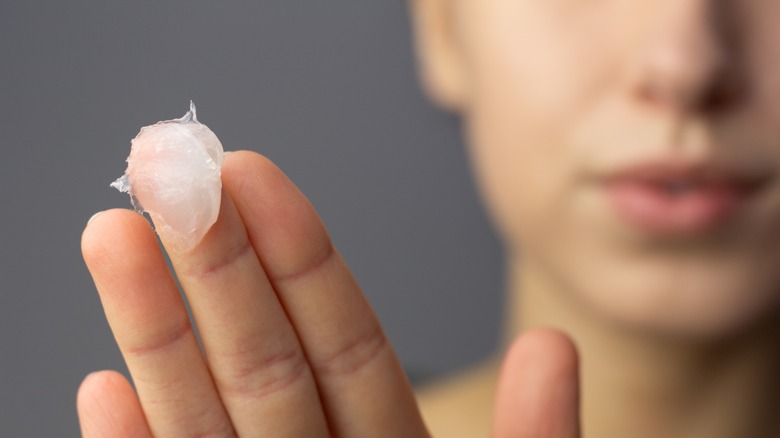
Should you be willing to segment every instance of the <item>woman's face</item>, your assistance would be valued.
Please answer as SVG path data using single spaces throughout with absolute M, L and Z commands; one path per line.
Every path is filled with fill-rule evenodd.
M 722 336 L 746 326 L 780 307 L 780 24 L 780 0 L 450 0 L 452 41 L 457 50 L 459 88 L 453 100 L 463 115 L 476 174 L 488 206 L 514 256 L 531 261 L 567 291 L 612 318 L 645 329 L 694 336 Z

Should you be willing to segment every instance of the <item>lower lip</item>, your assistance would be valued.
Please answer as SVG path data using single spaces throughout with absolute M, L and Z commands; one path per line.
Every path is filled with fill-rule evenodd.
M 705 187 L 692 190 L 687 193 L 675 195 L 655 184 L 632 181 L 613 181 L 606 186 L 609 199 L 618 214 L 631 223 L 647 231 L 668 234 L 696 234 L 709 231 L 724 223 L 740 209 L 748 195 L 745 190 L 735 187 L 724 186 L 716 187 Z

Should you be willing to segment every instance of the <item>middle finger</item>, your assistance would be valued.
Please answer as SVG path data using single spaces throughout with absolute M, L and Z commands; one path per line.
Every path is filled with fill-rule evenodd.
M 327 436 L 328 428 L 319 400 L 316 384 L 296 334 L 273 290 L 250 241 L 241 218 L 229 194 L 223 190 L 219 219 L 198 245 L 186 253 L 171 251 L 170 257 L 189 302 L 199 331 L 209 366 L 224 404 L 239 436 L 304 436 L 308 437 Z

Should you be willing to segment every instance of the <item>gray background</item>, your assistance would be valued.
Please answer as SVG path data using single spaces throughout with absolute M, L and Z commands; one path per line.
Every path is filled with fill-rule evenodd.
M 418 382 L 472 363 L 495 348 L 500 319 L 502 279 L 501 249 L 480 207 L 468 170 L 457 120 L 436 110 L 422 97 L 415 75 L 405 0 L 108 1 L 0 1 L 0 259 L 0 436 L 78 436 L 74 394 L 84 374 L 108 367 L 126 372 L 78 249 L 81 230 L 92 213 L 109 208 L 130 206 L 127 197 L 107 187 L 123 170 L 131 139 L 142 125 L 183 115 L 191 98 L 198 104 L 199 118 L 216 132 L 227 149 L 254 149 L 272 158 L 312 200 L 375 308 L 411 377 Z

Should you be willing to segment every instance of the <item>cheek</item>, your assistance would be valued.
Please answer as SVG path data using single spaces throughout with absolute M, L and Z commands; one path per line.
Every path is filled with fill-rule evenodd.
M 583 117 L 608 91 L 605 87 L 618 60 L 615 53 L 598 32 L 589 32 L 594 38 L 584 39 L 577 36 L 589 26 L 598 27 L 598 22 L 572 23 L 562 27 L 560 22 L 552 19 L 548 9 L 527 6 L 528 2 L 503 2 L 504 9 L 497 6 L 472 12 L 466 50 L 469 59 L 471 91 L 465 124 L 475 171 L 487 204 L 499 228 L 513 247 L 521 241 L 528 247 L 529 239 L 542 238 L 563 225 L 559 219 L 569 217 L 583 156 L 572 140 Z
M 521 242 L 527 242 L 531 236 L 545 235 L 545 229 L 553 228 L 549 218 L 563 214 L 562 208 L 566 207 L 567 189 L 569 175 L 564 160 L 555 160 L 566 152 L 555 142 L 555 134 L 538 128 L 532 130 L 516 121 L 503 119 L 506 114 L 518 115 L 516 107 L 514 112 L 498 111 L 491 117 L 492 111 L 485 111 L 485 117 L 476 117 L 470 120 L 467 125 L 472 163 L 484 200 L 496 224 L 510 246 L 514 247 Z
M 776 43 L 780 40 L 780 27 L 776 26 L 780 18 L 780 9 L 775 2 L 758 1 L 751 11 L 751 15 L 745 18 L 745 22 L 752 23 L 749 27 L 752 32 L 743 44 L 745 53 L 741 61 L 746 65 L 742 73 L 750 78 L 750 95 L 755 105 L 756 111 L 750 115 L 752 121 L 761 128 L 760 124 L 769 124 L 776 125 L 780 124 L 780 45 Z
M 642 327 L 701 336 L 722 334 L 777 308 L 780 297 L 776 286 L 780 281 L 780 235 L 771 231 L 768 223 L 758 222 L 744 229 L 756 231 L 754 236 L 743 235 L 718 247 L 681 252 L 674 249 L 653 253 L 652 244 L 643 247 L 625 236 L 593 187 L 583 183 L 583 172 L 621 162 L 634 153 L 631 148 L 640 138 L 648 145 L 658 144 L 663 120 L 632 109 L 621 84 L 633 33 L 597 19 L 563 23 L 538 6 L 545 2 L 503 2 L 505 9 L 494 6 L 500 1 L 483 0 L 493 7 L 474 10 L 466 36 L 472 92 L 464 117 L 476 177 L 488 207 L 510 251 L 533 257 L 562 283 L 561 287 L 610 318 Z M 765 75 L 757 79 L 764 91 L 763 103 L 755 103 L 751 119 L 764 124 L 763 128 L 731 130 L 742 136 L 766 131 L 767 116 L 780 114 L 777 97 L 780 84 L 776 75 Z M 754 60 L 768 71 L 777 72 L 779 56 Z M 613 23 L 635 24 L 630 20 L 613 20 Z M 779 216 L 775 214 L 760 216 L 766 220 Z M 608 38 L 618 32 L 623 39 Z

